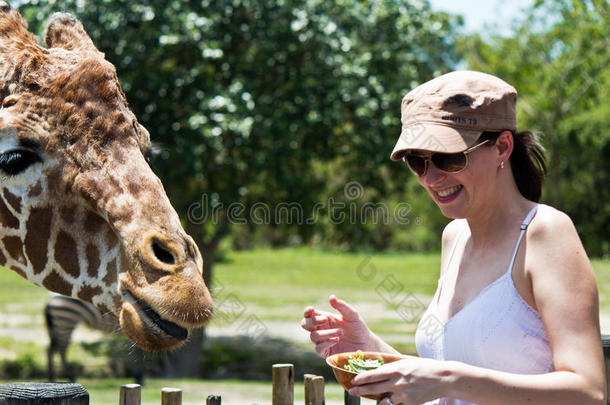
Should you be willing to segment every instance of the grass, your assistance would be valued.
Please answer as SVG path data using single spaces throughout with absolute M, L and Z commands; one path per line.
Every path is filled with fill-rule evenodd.
M 305 248 L 291 248 L 279 250 L 265 249 L 240 252 L 230 252 L 223 263 L 218 263 L 214 269 L 215 286 L 212 291 L 221 312 L 225 298 L 231 296 L 238 298 L 247 310 L 254 313 L 263 321 L 280 321 L 291 322 L 297 329 L 305 306 L 310 305 L 329 310 L 328 297 L 332 293 L 352 303 L 360 310 L 371 328 L 405 351 L 413 353 L 412 335 L 418 313 L 414 313 L 405 320 L 398 310 L 405 306 L 402 302 L 415 302 L 417 306 L 409 308 L 423 310 L 427 302 L 425 297 L 433 294 L 437 284 L 437 276 L 440 259 L 438 254 L 356 253 L 343 253 Z

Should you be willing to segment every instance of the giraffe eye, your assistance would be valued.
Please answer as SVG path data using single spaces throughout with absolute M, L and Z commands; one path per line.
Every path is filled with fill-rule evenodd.
M 9 175 L 15 175 L 20 173 L 33 164 L 41 161 L 41 158 L 34 152 L 27 150 L 12 150 L 0 154 L 0 170 Z

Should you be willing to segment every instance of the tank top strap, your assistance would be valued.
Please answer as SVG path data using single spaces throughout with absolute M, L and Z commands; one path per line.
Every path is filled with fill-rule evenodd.
M 537 211 L 538 204 L 531 209 L 522 223 L 520 227 L 520 232 L 510 263 L 508 268 L 507 273 L 511 273 L 513 268 L 520 245 L 522 239 L 526 232 L 527 228 Z
M 454 255 L 456 248 L 461 237 L 464 232 L 464 228 L 462 227 L 457 233 L 448 258 L 445 267 L 442 269 L 441 274 L 439 278 L 439 283 L 444 278 L 447 273 L 450 264 Z
M 437 294 L 436 292 L 437 297 L 436 302 L 440 301 L 440 295 L 442 291 L 443 281 L 447 273 L 453 257 L 457 246 L 459 241 L 461 237 L 464 232 L 463 226 L 457 233 L 448 258 L 445 267 L 441 269 L 441 273 L 438 280 Z

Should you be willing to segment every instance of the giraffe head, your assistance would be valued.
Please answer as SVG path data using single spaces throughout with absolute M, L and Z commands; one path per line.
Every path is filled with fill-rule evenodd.
M 119 318 L 122 329 L 139 347 L 149 351 L 168 350 L 184 342 L 190 329 L 202 326 L 212 314 L 212 300 L 202 277 L 203 260 L 193 240 L 185 232 L 158 179 L 146 162 L 151 149 L 149 135 L 130 110 L 113 67 L 95 47 L 80 22 L 69 14 L 56 13 L 49 19 L 45 32 L 46 48 L 39 46 L 18 12 L 0 0 L 0 265 L 10 268 L 32 282 L 52 291 L 82 299 Z

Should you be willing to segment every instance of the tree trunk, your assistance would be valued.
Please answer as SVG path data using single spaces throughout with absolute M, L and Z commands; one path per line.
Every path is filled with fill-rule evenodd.
M 189 339 L 186 344 L 182 346 L 178 349 L 168 354 L 166 365 L 166 373 L 167 377 L 177 378 L 182 377 L 197 377 L 201 375 L 201 352 L 206 339 L 205 327 L 191 331 Z M 215 236 L 210 243 L 203 243 L 203 231 L 201 225 L 194 224 L 188 221 L 185 228 L 186 232 L 195 240 L 202 254 L 204 261 L 204 281 L 210 290 L 212 283 L 212 270 L 216 251 L 220 240 L 220 236 Z

